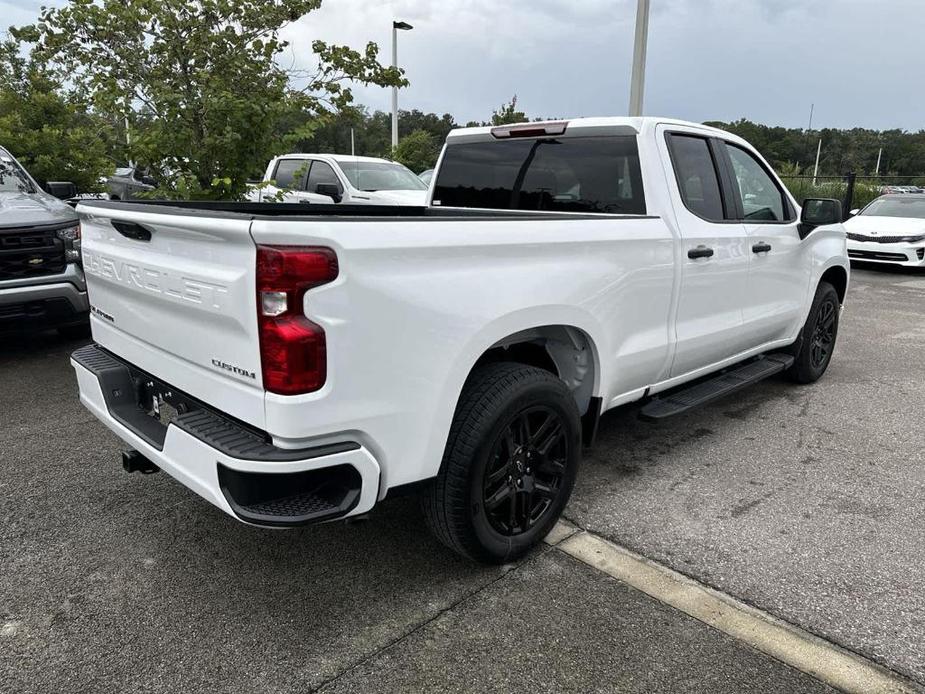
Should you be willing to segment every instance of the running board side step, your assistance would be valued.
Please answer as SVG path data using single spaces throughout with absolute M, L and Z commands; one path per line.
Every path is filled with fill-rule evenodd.
M 735 367 L 705 381 L 661 397 L 656 397 L 643 407 L 639 414 L 641 419 L 655 421 L 679 414 L 700 406 L 758 382 L 788 369 L 794 363 L 794 356 L 783 353 L 773 353 Z

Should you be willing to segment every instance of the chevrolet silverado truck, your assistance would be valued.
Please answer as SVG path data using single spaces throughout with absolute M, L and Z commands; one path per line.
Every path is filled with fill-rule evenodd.
M 122 454 L 125 469 L 168 473 L 223 511 L 246 523 L 274 528 L 363 515 L 388 496 L 419 493 L 429 526 L 446 545 L 475 560 L 504 563 L 522 554 L 547 534 L 570 498 L 583 446 L 591 445 L 601 412 L 638 402 L 642 418 L 666 418 L 778 373 L 802 385 L 822 377 L 832 357 L 850 273 L 839 201 L 807 199 L 801 209 L 762 157 L 741 138 L 700 125 L 656 118 L 599 118 L 456 130 L 448 136 L 429 193 L 427 207 L 212 203 L 84 203 L 80 204 L 94 343 L 72 354 L 82 402 L 131 448 Z
M 89 306 L 80 256 L 80 232 L 77 213 L 59 198 L 72 198 L 77 192 L 71 182 L 50 182 L 46 184 L 49 192 L 45 192 L 9 152 L 0 147 L 0 332 L 26 329 L 55 328 L 67 336 L 84 335 L 87 331 Z

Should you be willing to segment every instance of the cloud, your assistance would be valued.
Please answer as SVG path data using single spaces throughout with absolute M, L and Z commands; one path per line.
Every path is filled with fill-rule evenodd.
M 909 70 L 917 70 L 919 30 L 925 21 L 925 4 L 917 0 L 893 0 L 889 12 L 874 12 L 866 0 L 660 0 L 652 1 L 645 112 L 699 120 L 745 118 L 792 126 L 804 125 L 813 102 L 818 125 L 920 128 L 923 97 L 909 87 Z M 389 61 L 391 20 L 398 17 L 415 25 L 415 30 L 399 35 L 400 61 L 412 84 L 400 94 L 402 106 L 453 113 L 460 121 L 483 118 L 515 92 L 528 114 L 551 116 L 622 114 L 627 108 L 636 0 L 510 0 L 502 4 L 489 0 L 391 0 L 373 5 L 366 0 L 333 0 L 286 31 L 301 62 L 310 61 L 309 38 L 319 37 L 358 46 L 371 39 L 380 45 L 384 62 Z M 390 107 L 386 89 L 356 88 L 358 100 L 380 110 Z
M 925 24 L 925 4 L 919 0 L 892 0 L 883 11 L 866 0 L 652 0 L 645 112 L 695 120 L 747 118 L 771 124 L 805 127 L 811 103 L 815 105 L 815 124 L 822 126 L 920 129 L 925 126 L 923 97 L 919 88 L 921 29 Z M 516 93 L 521 107 L 534 116 L 620 115 L 627 109 L 636 0 L 400 0 L 326 0 L 323 6 L 284 30 L 292 45 L 282 62 L 311 65 L 311 41 L 316 38 L 361 47 L 371 40 L 380 45 L 382 62 L 390 62 L 391 21 L 402 18 L 416 27 L 399 35 L 399 64 L 405 68 L 412 85 L 399 94 L 402 107 L 452 113 L 460 121 L 488 118 L 492 110 Z M 33 20 L 42 0 L 0 0 L 10 9 L 5 20 L 18 25 Z M 357 101 L 379 109 L 389 109 L 390 92 L 381 88 L 357 86 Z

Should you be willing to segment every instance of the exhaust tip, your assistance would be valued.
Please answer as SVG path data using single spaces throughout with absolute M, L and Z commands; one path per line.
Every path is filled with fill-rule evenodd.
M 123 468 L 127 473 L 140 472 L 143 474 L 152 474 L 158 472 L 160 468 L 135 450 L 131 450 L 122 452 L 122 462 Z

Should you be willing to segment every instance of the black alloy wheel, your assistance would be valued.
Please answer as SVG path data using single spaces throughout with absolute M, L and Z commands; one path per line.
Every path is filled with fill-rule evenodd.
M 827 282 L 823 281 L 818 286 L 799 340 L 787 350 L 794 355 L 794 364 L 786 371 L 786 376 L 797 383 L 806 384 L 813 383 L 825 373 L 831 361 L 835 348 L 839 323 L 841 300 L 835 288 Z
M 810 363 L 816 370 L 826 365 L 831 356 L 835 341 L 835 335 L 836 319 L 838 308 L 835 302 L 829 296 L 819 306 L 810 344 Z
M 536 525 L 552 507 L 563 486 L 570 451 L 565 425 L 560 414 L 549 407 L 540 405 L 527 408 L 514 416 L 494 443 L 483 478 L 483 502 L 490 525 L 499 533 L 506 536 L 518 535 L 528 531 Z

